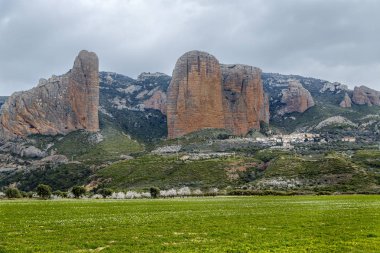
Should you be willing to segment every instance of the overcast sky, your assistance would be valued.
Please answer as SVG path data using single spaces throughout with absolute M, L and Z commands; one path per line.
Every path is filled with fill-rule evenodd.
M 0 0 L 0 95 L 9 95 L 14 91 L 28 89 L 36 85 L 40 77 L 48 78 L 53 74 L 62 74 L 71 68 L 75 57 L 82 48 L 96 52 L 100 60 L 100 70 L 111 71 L 135 77 L 142 72 L 163 72 L 171 75 L 176 59 L 187 51 L 196 49 L 209 52 L 218 58 L 221 63 L 242 63 L 260 67 L 265 72 L 274 72 L 286 74 L 297 74 L 345 83 L 352 87 L 356 85 L 366 85 L 380 90 L 380 1 L 372 0 L 192 0 L 24 0 Z

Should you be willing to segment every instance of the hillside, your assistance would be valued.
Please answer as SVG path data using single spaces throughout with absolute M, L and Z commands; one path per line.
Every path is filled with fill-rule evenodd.
M 379 106 L 353 105 L 349 108 L 341 108 L 340 104 L 346 93 L 353 93 L 343 85 L 312 78 L 265 73 L 262 76 L 264 87 L 269 96 L 271 117 L 269 126 L 249 132 L 248 139 L 237 139 L 231 132 L 223 129 L 207 129 L 188 134 L 177 139 L 167 140 L 166 101 L 165 95 L 172 77 L 159 73 L 143 73 L 136 79 L 110 72 L 99 72 L 100 85 L 99 132 L 74 131 L 66 135 L 47 136 L 33 135 L 24 140 L 19 140 L 13 143 L 4 142 L 0 143 L 0 188 L 13 184 L 26 191 L 33 190 L 38 183 L 47 183 L 55 189 L 66 190 L 74 185 L 82 184 L 95 189 L 105 187 L 122 190 L 127 189 L 140 190 L 155 186 L 165 189 L 186 186 L 193 188 L 206 189 L 213 187 L 223 189 L 244 188 L 312 192 L 378 192 L 380 182 L 379 176 L 380 170 L 375 149 L 379 140 Z M 279 95 L 295 79 L 311 94 L 315 104 L 302 113 L 298 112 L 287 113 L 280 115 L 275 113 L 284 106 Z M 310 142 L 293 144 L 293 149 L 275 150 L 269 144 L 253 142 L 255 137 L 266 138 L 276 133 L 290 133 L 295 131 L 320 134 L 319 138 Z M 355 143 L 340 141 L 345 136 L 356 137 Z M 340 152 L 332 155 L 331 150 Z M 325 139 L 327 143 L 318 143 Z
M 309 78 L 295 75 L 285 75 L 269 73 L 263 73 L 262 77 L 265 90 L 270 95 L 270 106 L 271 118 L 270 125 L 282 132 L 290 133 L 295 131 L 312 132 L 317 132 L 322 133 L 332 131 L 331 127 L 341 129 L 341 124 L 331 124 L 329 129 L 316 129 L 315 127 L 321 122 L 331 117 L 337 116 L 341 116 L 355 123 L 358 127 L 351 128 L 346 134 L 359 136 L 362 135 L 371 134 L 375 141 L 379 141 L 378 132 L 380 111 L 378 106 L 357 105 L 353 103 L 351 108 L 342 108 L 340 104 L 344 98 L 346 93 L 352 95 L 353 91 L 348 89 L 345 85 L 338 83 L 333 83 L 323 80 L 313 78 Z M 305 88 L 309 91 L 315 102 L 315 105 L 302 113 L 295 112 L 282 115 L 276 114 L 281 105 L 281 99 L 280 95 L 282 90 L 288 86 L 290 80 L 297 80 Z

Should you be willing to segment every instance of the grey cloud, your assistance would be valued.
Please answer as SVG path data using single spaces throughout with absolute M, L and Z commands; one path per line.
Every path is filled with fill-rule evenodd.
M 363 84 L 380 90 L 380 48 L 378 44 L 380 37 L 380 1 L 370 0 L 289 0 L 285 1 L 267 0 L 230 0 L 111 0 L 107 1 L 97 0 L 30 0 L 0 0 L 0 95 L 8 95 L 13 92 L 34 87 L 40 77 L 48 77 L 53 74 L 62 74 L 70 68 L 77 53 L 82 49 L 94 51 L 99 55 L 101 70 L 113 71 L 134 77 L 144 71 L 158 71 L 170 74 L 177 58 L 185 52 L 194 49 L 207 51 L 215 55 L 222 63 L 244 63 L 261 67 L 263 71 L 305 75 L 345 83 L 351 86 Z

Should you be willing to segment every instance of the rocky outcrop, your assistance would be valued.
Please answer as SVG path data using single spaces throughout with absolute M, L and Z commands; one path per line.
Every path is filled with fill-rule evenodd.
M 192 51 L 186 53 L 179 58 L 174 69 L 171 82 L 168 89 L 167 98 L 167 111 L 168 133 L 168 138 L 174 138 L 205 128 L 224 128 L 224 115 L 222 101 L 222 96 L 221 73 L 219 62 L 215 57 L 207 53 L 198 51 Z
M 315 105 L 314 101 L 309 91 L 303 87 L 301 83 L 300 82 L 296 80 L 291 80 L 293 81 L 290 81 L 287 89 L 282 90 L 282 92 L 281 103 L 286 104 L 277 112 L 279 115 L 283 115 L 287 113 L 297 112 L 302 113 L 308 109 L 309 108 Z
M 351 99 L 347 93 L 345 93 L 345 95 L 343 99 L 340 104 L 340 107 L 345 108 L 350 108 L 352 104 L 352 103 Z
M 269 122 L 268 112 L 269 110 L 268 97 L 265 96 L 261 79 L 261 70 L 252 66 L 242 65 L 222 65 L 221 66 L 222 75 L 223 97 L 223 106 L 225 121 L 225 128 L 229 130 L 236 135 L 245 135 L 250 129 L 260 129 L 260 121 L 264 121 Z
M 341 91 L 347 91 L 348 89 L 347 85 L 344 85 L 340 83 L 336 82 L 332 83 L 330 82 L 326 82 L 320 90 L 321 93 L 323 93 L 327 91 L 338 93 Z
M 47 80 L 41 79 L 37 87 L 27 91 L 14 93 L 3 106 L 0 121 L 0 136 L 6 139 L 13 138 L 17 136 L 27 136 L 33 134 L 53 135 L 60 134 L 65 134 L 78 129 L 85 129 L 89 131 L 97 131 L 99 127 L 98 113 L 99 97 L 98 59 L 95 53 L 85 51 L 81 51 L 75 60 L 73 68 L 66 74 L 59 76 L 53 76 Z
M 167 111 L 168 133 L 169 138 L 175 138 L 201 129 L 210 128 L 220 128 L 229 130 L 236 135 L 246 135 L 250 129 L 260 129 L 260 121 L 269 122 L 269 99 L 264 92 L 261 77 L 261 70 L 251 66 L 237 64 L 233 65 L 220 65 L 217 59 L 213 56 L 207 53 L 198 51 L 191 51 L 181 56 L 177 62 L 173 73 L 172 80 L 169 86 L 167 96 Z
M 328 126 L 335 125 L 355 127 L 357 127 L 357 124 L 356 124 L 344 117 L 340 116 L 333 116 L 322 121 L 317 125 L 314 128 L 318 130 Z
M 36 147 L 29 145 L 25 143 L 15 142 L 8 142 L 1 146 L 0 147 L 0 152 L 2 153 L 6 153 L 14 155 L 25 158 L 42 158 L 46 156 L 46 153 Z
M 380 104 L 380 92 L 369 88 L 365 86 L 361 86 L 359 87 L 355 87 L 354 90 L 352 100 L 355 104 L 362 105 L 366 105 L 370 106 L 375 105 L 379 106 Z
M 143 102 L 144 104 L 144 108 L 147 108 L 159 110 L 163 113 L 162 114 L 166 115 L 166 108 L 167 98 L 166 93 L 160 90 L 156 90 L 151 97 Z

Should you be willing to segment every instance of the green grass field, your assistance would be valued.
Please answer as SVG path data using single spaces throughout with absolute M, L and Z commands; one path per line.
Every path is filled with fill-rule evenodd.
M 354 196 L 305 196 L 283 197 L 228 197 L 116 201 L 106 200 L 80 200 L 46 201 L 30 200 L 0 201 L 0 252 L 380 252 L 380 196 Z

